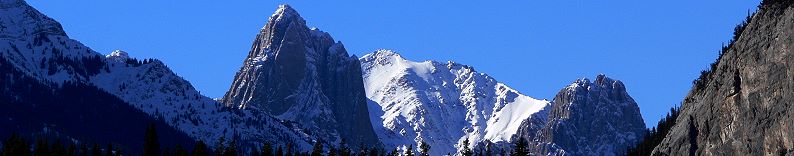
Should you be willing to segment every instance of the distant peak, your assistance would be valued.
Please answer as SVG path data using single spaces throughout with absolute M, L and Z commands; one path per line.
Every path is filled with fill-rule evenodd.
M 114 51 L 107 55 L 106 54 L 106 58 L 117 62 L 123 62 L 130 58 L 127 52 L 120 50 L 114 50 Z
M 303 20 L 300 16 L 300 14 L 290 6 L 287 4 L 283 4 L 278 6 L 277 10 L 272 14 L 269 20 L 271 22 L 276 21 L 289 20 L 298 19 Z
M 625 91 L 625 87 L 623 83 L 621 81 L 610 78 L 604 74 L 600 74 L 596 76 L 595 80 L 591 82 L 589 78 L 584 78 L 578 79 L 572 83 L 569 87 L 569 89 L 572 89 L 580 87 L 584 88 L 589 90 L 591 86 L 596 86 L 599 88 L 617 89 L 618 90 Z
M 362 58 L 388 58 L 393 57 L 403 59 L 403 57 L 398 53 L 392 50 L 386 49 L 379 49 L 374 52 L 369 54 L 364 55 Z
M 289 14 L 297 14 L 297 11 L 293 9 L 290 5 L 286 4 L 282 4 L 280 5 L 279 5 L 274 15 Z

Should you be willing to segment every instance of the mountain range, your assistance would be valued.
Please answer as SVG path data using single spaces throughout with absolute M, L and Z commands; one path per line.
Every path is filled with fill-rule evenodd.
M 245 152 L 258 151 L 266 143 L 297 153 L 321 150 L 380 148 L 382 152 L 427 152 L 431 155 L 464 155 L 468 152 L 489 155 L 526 152 L 537 155 L 620 155 L 652 137 L 640 113 L 640 109 L 622 82 L 602 74 L 593 79 L 581 78 L 564 85 L 552 100 L 529 97 L 471 66 L 449 61 L 411 61 L 392 50 L 381 49 L 360 57 L 349 54 L 342 43 L 333 39 L 330 33 L 309 27 L 299 13 L 289 5 L 280 5 L 257 34 L 248 53 L 223 98 L 213 99 L 201 94 L 189 82 L 170 70 L 165 63 L 156 59 L 137 59 L 121 49 L 103 55 L 69 37 L 58 22 L 41 13 L 22 0 L 0 0 L 0 109 L 0 137 L 18 133 L 24 136 L 49 138 L 73 143 L 92 142 L 115 144 L 128 151 L 140 151 L 146 125 L 156 125 L 164 146 L 192 145 L 199 141 L 214 147 L 232 144 Z M 786 154 L 792 151 L 789 105 L 790 84 L 792 70 L 788 53 L 792 39 L 790 17 L 794 16 L 790 1 L 763 1 L 758 12 L 737 28 L 738 33 L 709 71 L 699 78 L 685 100 L 670 132 L 662 136 L 652 153 L 659 155 L 757 155 Z M 526 151 L 518 146 L 521 141 L 527 144 Z M 421 147 L 433 147 L 426 151 L 420 151 Z

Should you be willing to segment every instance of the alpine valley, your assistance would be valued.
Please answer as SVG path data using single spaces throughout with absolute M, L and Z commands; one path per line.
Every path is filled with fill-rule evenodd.
M 763 155 L 791 153 L 792 147 L 789 105 L 791 60 L 786 53 L 792 43 L 792 1 L 765 1 L 738 31 L 741 36 L 728 46 L 712 70 L 698 80 L 680 110 L 673 108 L 674 115 L 651 130 L 647 129 L 638 106 L 621 81 L 601 74 L 592 78 L 572 78 L 571 84 L 558 84 L 562 89 L 550 100 L 527 96 L 471 66 L 448 61 L 411 61 L 392 50 L 380 49 L 360 57 L 349 54 L 342 43 L 332 38 L 331 33 L 307 26 L 303 17 L 289 5 L 279 5 L 255 37 L 248 53 L 223 98 L 214 99 L 204 96 L 163 62 L 156 59 L 138 59 L 121 50 L 101 54 L 69 37 L 58 22 L 41 13 L 22 0 L 0 0 L 0 138 L 12 138 L 2 141 L 4 155 L 29 155 L 53 142 L 82 147 L 73 152 L 89 155 L 88 151 L 104 151 L 113 155 L 179 155 L 191 148 L 194 155 L 209 154 L 226 155 L 410 155 L 414 153 L 434 155 L 625 155 L 641 149 L 659 155 L 697 154 L 702 155 Z M 39 140 L 34 146 L 19 137 Z M 58 146 L 53 145 L 51 152 L 55 152 Z

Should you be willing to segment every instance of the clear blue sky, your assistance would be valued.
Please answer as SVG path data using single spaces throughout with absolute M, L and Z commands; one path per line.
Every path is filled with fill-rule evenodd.
M 653 1 L 622 0 L 602 1 L 585 0 L 451 3 L 447 1 L 367 1 L 349 2 L 327 1 L 177 1 L 73 1 L 29 0 L 30 4 L 49 16 L 61 22 L 69 35 L 97 51 L 105 54 L 115 49 L 123 49 L 138 58 L 156 58 L 162 60 L 177 73 L 193 83 L 198 90 L 210 97 L 222 97 L 247 53 L 256 34 L 279 4 L 288 3 L 300 12 L 310 26 L 329 32 L 336 39 L 342 41 L 351 53 L 359 56 L 382 48 L 395 50 L 412 60 L 450 60 L 473 66 L 480 72 L 484 72 L 532 97 L 551 99 L 560 89 L 578 78 L 592 78 L 601 72 L 624 82 L 630 94 L 639 104 L 646 123 L 653 124 L 671 107 L 680 103 L 690 88 L 692 80 L 715 59 L 721 44 L 729 41 L 735 25 L 743 20 L 749 10 L 755 10 L 760 0 L 675 0 Z

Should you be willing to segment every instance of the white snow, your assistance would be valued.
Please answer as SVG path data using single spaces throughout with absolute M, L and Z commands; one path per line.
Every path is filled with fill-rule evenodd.
M 379 50 L 358 59 L 362 62 L 363 74 L 367 97 L 372 101 L 369 106 L 374 129 L 385 145 L 392 147 L 418 145 L 423 141 L 428 143 L 432 146 L 431 155 L 440 155 L 448 153 L 455 153 L 461 147 L 460 143 L 464 138 L 469 138 L 472 146 L 477 143 L 486 140 L 494 142 L 509 141 L 510 137 L 516 132 L 521 122 L 547 105 L 549 101 L 539 100 L 523 95 L 499 82 L 485 74 L 476 72 L 473 68 L 452 62 L 442 63 L 432 61 L 416 62 L 405 59 L 395 52 L 388 50 Z

